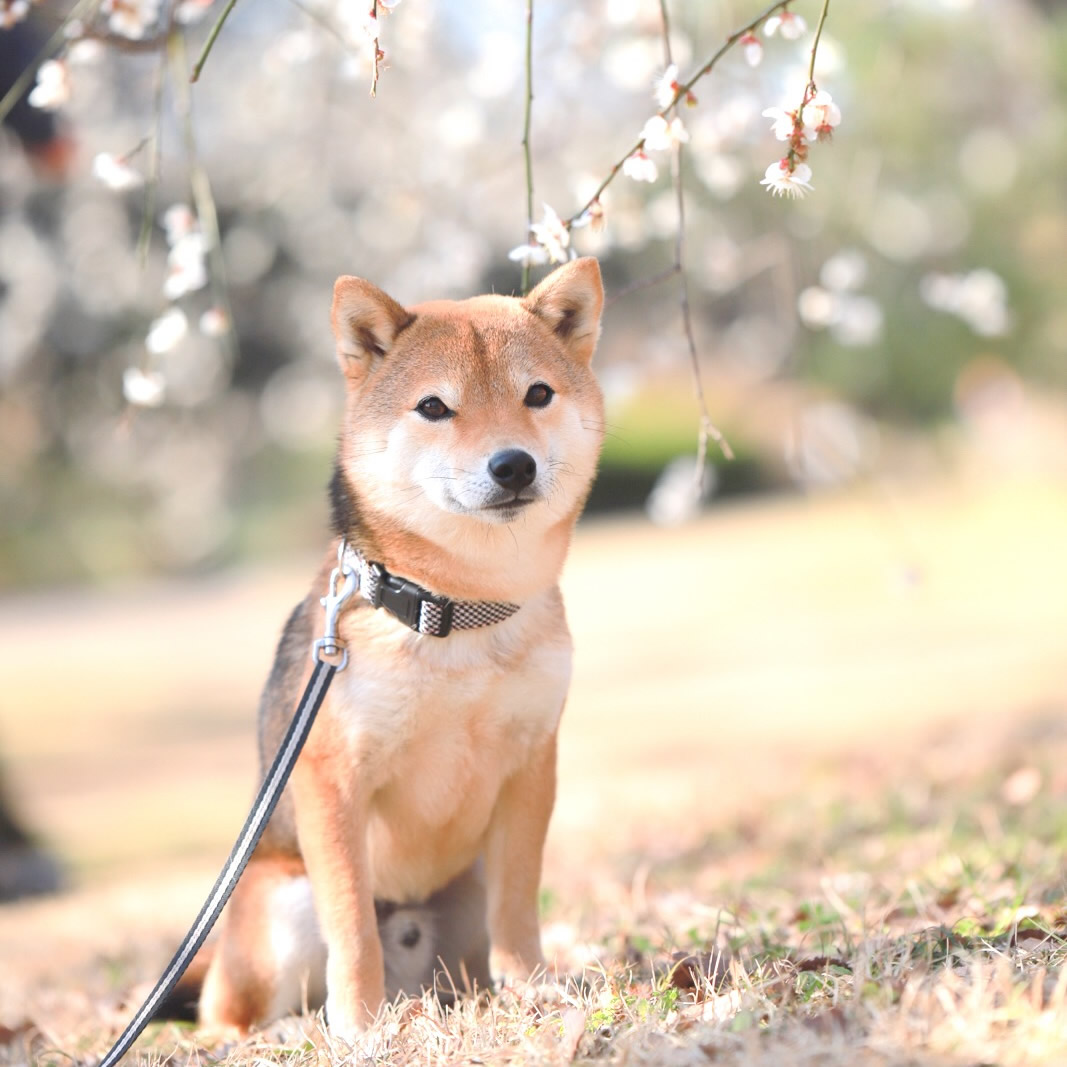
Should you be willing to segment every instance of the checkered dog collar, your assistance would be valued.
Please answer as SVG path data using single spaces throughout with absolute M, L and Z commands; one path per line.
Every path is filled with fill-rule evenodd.
M 342 551 L 342 564 L 358 575 L 358 589 L 363 598 L 377 608 L 384 608 L 406 625 L 418 633 L 445 638 L 451 631 L 475 629 L 501 622 L 516 613 L 521 608 L 518 604 L 499 602 L 454 600 L 431 592 L 413 582 L 389 573 L 382 564 L 366 560 L 349 544 Z

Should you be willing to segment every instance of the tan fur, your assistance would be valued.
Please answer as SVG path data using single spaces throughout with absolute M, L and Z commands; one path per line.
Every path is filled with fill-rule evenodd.
M 602 292 L 595 260 L 576 260 L 549 276 L 526 300 L 492 296 L 404 308 L 366 281 L 342 277 L 335 288 L 332 320 L 347 393 L 334 493 L 335 525 L 366 556 L 430 590 L 460 599 L 514 601 L 522 610 L 497 625 L 437 638 L 414 634 L 390 615 L 359 601 L 340 620 L 351 664 L 336 677 L 267 835 L 232 901 L 200 1003 L 203 1021 L 246 1028 L 290 1009 L 297 987 L 316 992 L 324 962 L 328 1020 L 332 1034 L 353 1042 L 394 989 L 433 983 L 438 963 L 424 972 L 428 937 L 457 985 L 464 973 L 483 985 L 486 924 L 494 975 L 526 980 L 543 964 L 536 910 L 543 846 L 555 793 L 556 733 L 570 675 L 570 640 L 557 583 L 573 527 L 592 481 L 602 433 L 602 400 L 589 366 L 599 328 Z M 289 620 L 262 703 L 260 730 L 262 757 L 269 762 L 311 666 L 306 650 L 321 625 L 321 596 L 335 541 L 307 598 Z M 536 461 L 537 479 L 513 498 L 488 475 L 488 459 L 501 450 L 519 448 Z M 384 925 L 375 900 L 400 904 L 411 950 L 406 971 L 396 927 Z M 427 396 L 438 397 L 454 414 L 433 422 L 415 410 Z M 524 402 L 534 383 L 547 383 L 556 393 L 544 408 Z

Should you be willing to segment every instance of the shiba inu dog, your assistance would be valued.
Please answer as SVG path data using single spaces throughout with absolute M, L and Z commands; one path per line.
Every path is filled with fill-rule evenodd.
M 502 978 L 526 982 L 543 966 L 537 910 L 543 847 L 555 793 L 556 736 L 570 677 L 571 647 L 558 581 L 573 529 L 592 483 L 602 438 L 602 399 L 590 366 L 599 331 L 603 297 L 598 263 L 586 257 L 561 266 L 523 299 L 491 295 L 403 307 L 367 281 L 343 276 L 335 285 L 331 319 L 347 396 L 332 491 L 335 538 L 309 594 L 288 619 L 261 703 L 260 756 L 269 764 L 312 666 L 308 651 L 322 627 L 321 595 L 342 538 L 362 574 L 363 588 L 341 617 L 339 631 L 349 654 L 348 668 L 337 674 L 277 811 L 228 906 L 200 996 L 201 1022 L 245 1029 L 324 999 L 331 1035 L 354 1042 L 393 991 L 412 992 L 447 977 L 456 988 Z

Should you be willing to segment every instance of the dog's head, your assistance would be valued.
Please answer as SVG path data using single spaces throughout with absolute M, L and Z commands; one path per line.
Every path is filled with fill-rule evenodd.
M 338 471 L 362 521 L 371 519 L 376 529 L 399 529 L 455 551 L 468 539 L 474 549 L 491 546 L 495 527 L 514 542 L 518 530 L 537 535 L 574 522 L 591 485 L 602 438 L 602 401 L 590 365 L 600 327 L 603 293 L 597 261 L 585 257 L 559 268 L 523 299 L 495 296 L 427 303 L 407 309 L 362 278 L 342 277 L 335 285 L 332 320 L 340 366 L 346 378 L 347 400 Z

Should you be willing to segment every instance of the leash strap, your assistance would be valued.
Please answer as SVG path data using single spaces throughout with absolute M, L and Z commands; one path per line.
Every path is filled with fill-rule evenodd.
M 112 1067 L 119 1062 L 152 1018 L 160 1003 L 172 990 L 201 946 L 235 887 L 275 808 L 314 721 L 338 666 L 317 658 L 315 668 L 275 758 L 266 775 L 239 836 L 222 871 L 190 930 L 152 991 L 98 1067 Z

